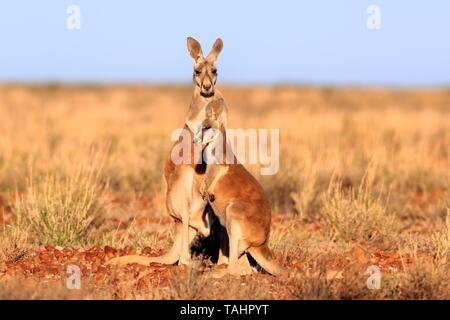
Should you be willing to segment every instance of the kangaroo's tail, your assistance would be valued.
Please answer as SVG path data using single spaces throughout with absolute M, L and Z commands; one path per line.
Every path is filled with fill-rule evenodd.
M 149 266 L 152 261 L 153 260 L 149 257 L 142 256 L 136 255 L 126 255 L 128 256 L 123 256 L 114 258 L 106 262 L 106 265 L 110 265 L 123 266 L 129 264 L 137 264 L 142 265 Z
M 163 255 L 155 257 L 148 257 L 136 255 L 130 255 L 117 257 L 110 260 L 105 264 L 110 265 L 123 266 L 129 264 L 136 264 L 148 266 L 152 263 L 155 263 L 171 265 L 176 263 L 179 259 L 179 255 L 176 250 L 170 250 L 169 252 Z
M 263 269 L 267 272 L 275 276 L 277 276 L 286 273 L 286 272 L 280 265 L 270 258 L 271 253 L 269 249 L 265 243 L 264 245 L 257 247 L 251 247 L 247 250 L 250 254 Z

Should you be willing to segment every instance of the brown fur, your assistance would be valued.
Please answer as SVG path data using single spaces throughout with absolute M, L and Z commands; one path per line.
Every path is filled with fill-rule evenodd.
M 167 254 L 157 257 L 124 256 L 110 260 L 108 264 L 122 265 L 130 263 L 137 263 L 147 265 L 153 262 L 167 264 L 173 264 L 177 262 L 184 264 L 190 264 L 190 245 L 197 231 L 207 237 L 214 219 L 214 215 L 205 209 L 207 204 L 199 191 L 199 187 L 203 182 L 205 166 L 196 165 L 192 160 L 190 164 L 174 164 L 171 158 L 172 151 L 180 140 L 173 145 L 164 169 L 164 174 L 167 185 L 166 201 L 168 212 L 175 220 L 175 229 L 174 244 Z M 214 87 L 217 78 L 216 67 L 216 60 L 223 46 L 222 40 L 217 39 L 210 53 L 205 59 L 202 55 L 201 45 L 194 39 L 190 37 L 187 40 L 188 51 L 194 60 L 194 70 L 193 79 L 195 86 L 194 93 L 188 111 L 184 128 L 189 129 L 191 136 L 190 140 L 191 150 L 193 150 L 194 126 L 195 121 L 203 121 L 205 117 L 205 108 L 212 101 L 220 100 L 224 104 L 223 97 Z M 227 110 L 225 105 L 222 120 L 226 126 Z M 194 153 L 190 152 L 192 157 Z
M 271 219 L 271 210 L 267 195 L 257 180 L 240 164 L 235 159 L 234 164 L 226 164 L 224 160 L 226 152 L 224 149 L 222 163 L 216 163 L 208 164 L 206 171 L 203 188 L 211 205 L 221 224 L 227 230 L 229 241 L 229 260 L 228 273 L 236 275 L 241 274 L 238 260 L 247 251 L 265 271 L 275 275 L 281 274 L 282 270 L 275 262 L 269 259 L 270 252 L 268 247 Z M 204 130 L 219 129 L 222 135 L 223 146 L 226 146 L 226 130 L 217 112 L 222 112 L 223 108 L 215 101 L 207 107 L 206 113 L 207 117 L 203 124 Z M 207 142 L 213 144 L 221 140 L 215 140 Z M 208 139 L 207 135 L 203 134 L 204 139 Z

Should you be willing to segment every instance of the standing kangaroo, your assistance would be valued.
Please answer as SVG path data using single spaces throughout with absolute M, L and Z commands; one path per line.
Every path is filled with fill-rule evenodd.
M 230 148 L 226 138 L 226 127 L 222 120 L 222 112 L 226 112 L 226 107 L 221 100 L 214 100 L 207 106 L 205 119 L 202 124 L 202 137 L 194 139 L 196 143 L 201 143 L 205 150 L 207 165 L 204 181 L 201 190 L 204 197 L 209 202 L 221 224 L 226 230 L 229 240 L 229 254 L 228 273 L 232 275 L 239 275 L 247 273 L 242 268 L 242 261 L 246 262 L 245 253 L 249 253 L 264 270 L 273 275 L 278 275 L 285 272 L 277 263 L 269 258 L 270 252 L 268 247 L 271 219 L 271 210 L 268 198 L 261 185 L 245 168 L 242 164 L 238 163 L 235 156 L 231 164 L 227 161 L 226 148 Z M 209 158 L 208 154 L 212 156 L 213 152 L 215 157 Z M 223 243 L 220 250 L 224 249 Z
M 195 86 L 186 119 L 184 129 L 190 134 L 191 158 L 187 163 L 176 164 L 173 160 L 172 156 L 181 140 L 181 135 L 178 141 L 174 143 L 164 169 L 164 176 L 167 183 L 166 203 L 169 214 L 175 221 L 174 245 L 166 254 L 156 257 L 146 257 L 134 255 L 120 257 L 110 260 L 108 264 L 122 265 L 132 263 L 147 265 L 151 263 L 172 264 L 176 263 L 189 265 L 191 259 L 190 244 L 198 232 L 204 236 L 209 236 L 211 225 L 216 218 L 210 210 L 206 210 L 207 201 L 203 199 L 199 189 L 203 182 L 206 164 L 196 164 L 194 160 L 194 144 L 193 139 L 197 129 L 196 123 L 201 123 L 205 118 L 205 108 L 211 101 L 220 100 L 224 108 L 221 118 L 222 123 L 226 126 L 227 120 L 227 109 L 220 93 L 215 87 L 217 79 L 216 61 L 223 47 L 222 39 L 218 38 L 213 45 L 211 52 L 204 58 L 200 43 L 195 39 L 187 37 L 187 46 L 190 54 L 194 61 L 193 81 Z

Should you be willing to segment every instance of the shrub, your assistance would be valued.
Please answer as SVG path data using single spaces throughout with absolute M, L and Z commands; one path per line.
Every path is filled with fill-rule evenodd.
M 357 191 L 351 188 L 348 190 L 343 190 L 341 181 L 333 180 L 323 202 L 323 212 L 326 224 L 326 228 L 328 232 L 332 237 L 349 242 L 380 241 L 390 241 L 397 233 L 397 227 L 396 222 L 393 216 L 388 214 L 386 210 L 386 205 L 382 203 L 380 197 L 376 197 L 372 194 L 370 185 L 364 177 L 360 187 Z
M 17 199 L 14 210 L 20 225 L 29 225 L 30 231 L 30 237 L 33 242 L 44 245 L 49 244 L 65 246 L 66 245 L 74 245 L 85 242 L 91 228 L 93 220 L 98 214 L 101 207 L 101 198 L 103 191 L 99 178 L 101 166 L 95 161 L 89 164 L 85 163 L 79 166 L 71 176 L 61 177 L 53 175 L 48 175 L 44 179 L 30 182 L 26 193 Z

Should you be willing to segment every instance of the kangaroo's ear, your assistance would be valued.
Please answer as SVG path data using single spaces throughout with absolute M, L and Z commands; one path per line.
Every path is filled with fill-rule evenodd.
M 207 59 L 210 60 L 216 60 L 223 48 L 223 43 L 222 39 L 219 38 L 218 37 L 212 47 L 211 51 L 208 55 Z
M 187 40 L 187 46 L 190 54 L 193 59 L 197 62 L 198 58 L 199 59 L 203 56 L 201 46 L 199 42 L 193 38 L 192 37 L 188 37 Z

